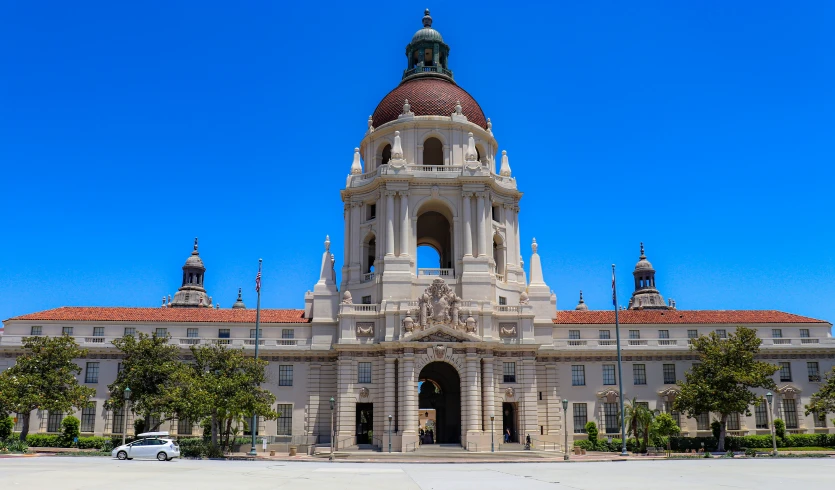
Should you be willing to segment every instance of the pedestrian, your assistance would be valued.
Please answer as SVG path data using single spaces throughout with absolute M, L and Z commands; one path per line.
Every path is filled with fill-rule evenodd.
M 505 434 L 504 437 L 504 441 L 505 443 L 509 443 L 511 438 L 511 433 L 509 428 L 506 428 Z

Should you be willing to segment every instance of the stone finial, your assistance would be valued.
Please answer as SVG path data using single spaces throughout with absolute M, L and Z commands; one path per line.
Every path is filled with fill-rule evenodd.
M 168 299 L 167 303 L 169 307 L 171 304 L 172 298 L 170 294 L 168 295 Z
M 405 100 L 403 108 L 403 114 L 406 115 L 413 114 L 411 110 L 411 107 L 407 98 Z
M 403 153 L 400 134 L 400 131 L 395 131 L 394 144 L 391 151 L 391 160 L 403 160 Z
M 166 303 L 166 298 L 164 295 L 162 298 L 162 305 L 160 306 L 165 307 Z
M 353 161 L 350 170 L 351 175 L 357 175 L 362 174 L 363 169 L 362 168 L 360 156 L 360 152 L 359 148 L 355 148 L 354 151 Z
M 198 252 L 198 239 L 199 238 L 195 237 L 194 242 L 194 247 L 193 254 L 197 254 Z
M 473 162 L 477 161 L 478 156 L 477 151 L 475 145 L 473 133 L 469 131 L 468 136 L 468 143 L 467 148 L 465 154 L 465 161 L 469 162 Z
M 500 170 L 500 176 L 511 176 L 511 169 L 509 165 L 509 160 L 507 156 L 507 151 L 502 149 L 502 154 Z
M 540 292 L 547 293 L 548 289 L 543 277 L 540 255 L 538 255 L 538 245 L 534 237 L 531 244 L 532 252 L 530 263 L 530 276 L 529 293 L 531 293 L 532 288 L 538 293 Z
M 242 302 L 242 288 L 239 287 L 238 296 L 238 300 L 241 300 Z
M 325 251 L 327 252 L 329 251 L 330 243 L 329 235 L 326 235 L 326 239 L 324 243 L 325 247 Z
M 487 131 L 490 135 L 494 134 L 492 132 L 492 123 L 490 118 L 487 118 Z
M 535 238 L 534 239 L 533 237 L 531 247 L 532 247 L 532 251 L 535 255 L 536 254 L 538 249 L 538 245 Z
M 455 115 L 462 115 L 462 107 L 459 99 L 456 103 L 454 111 L 455 111 Z
M 430 11 L 427 7 L 427 9 L 425 9 L 425 14 L 422 20 L 424 28 L 431 28 L 432 24 L 432 18 L 430 15 Z
M 640 259 L 646 259 L 643 242 L 640 242 Z
M 369 133 L 374 131 L 373 122 L 373 116 L 371 115 L 370 114 L 367 123 L 368 127 L 368 131 Z
M 345 290 L 343 294 L 342 304 L 352 305 L 353 303 L 352 296 L 350 292 L 351 291 Z

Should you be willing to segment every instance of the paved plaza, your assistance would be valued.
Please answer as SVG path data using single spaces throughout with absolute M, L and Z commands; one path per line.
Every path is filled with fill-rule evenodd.
M 306 490 L 333 489 L 457 489 L 511 490 L 526 489 L 704 489 L 708 488 L 769 489 L 835 489 L 835 459 L 649 461 L 565 463 L 466 464 L 389 464 L 367 463 L 212 461 L 181 460 L 164 463 L 153 461 L 118 461 L 105 458 L 70 457 L 0 458 L 0 489 L 136 489 L 161 488 L 184 489 L 302 489 Z

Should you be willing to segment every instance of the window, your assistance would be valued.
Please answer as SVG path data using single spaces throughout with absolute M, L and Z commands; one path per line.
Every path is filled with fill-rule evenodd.
M 17 420 L 15 423 L 13 431 L 17 432 L 21 432 L 23 427 L 23 421 L 24 415 L 16 412 L 15 416 Z
M 196 328 L 188 328 L 187 331 L 187 337 L 190 338 L 197 338 L 198 336 L 198 329 Z
M 580 330 L 570 330 L 569 333 L 569 339 L 574 339 L 572 340 L 580 339 Z
M 125 328 L 124 329 L 124 336 L 126 337 L 131 336 L 135 336 L 135 327 L 127 327 Z
M 755 407 L 755 423 L 757 429 L 769 429 L 768 410 L 765 403 L 761 403 Z
M 47 428 L 47 432 L 61 432 L 61 423 L 63 419 L 64 415 L 62 412 L 56 412 L 50 411 L 48 414 Z
M 70 336 L 73 335 L 73 327 L 62 327 L 62 335 L 66 335 Z
M 499 299 L 499 305 L 502 306 L 507 305 L 507 298 L 502 296 L 499 296 L 498 301 Z
M 573 409 L 574 431 L 576 433 L 585 433 L 586 431 L 585 426 L 587 422 L 587 403 L 573 403 Z
M 291 435 L 292 429 L 292 404 L 278 404 L 276 409 L 279 413 L 277 420 L 277 435 Z
M 585 386 L 585 371 L 583 365 L 572 365 L 572 386 Z
M 688 339 L 693 339 L 698 338 L 698 330 L 694 329 L 689 329 L 687 332 Z
M 783 399 L 784 419 L 787 429 L 797 429 L 798 427 L 797 411 L 796 400 L 792 399 Z
M 826 422 L 826 414 L 822 414 L 817 412 L 813 412 L 812 414 L 814 421 L 814 427 L 817 428 L 825 428 L 827 427 Z
M 807 362 L 808 378 L 810 382 L 820 382 L 821 378 L 819 370 L 819 366 L 818 362 Z
M 663 372 L 664 384 L 676 384 L 676 375 L 675 364 L 663 364 Z
M 725 329 L 718 329 L 714 331 L 718 337 L 723 339 L 728 337 Z
M 669 330 L 659 330 L 658 333 L 658 338 L 661 339 L 669 339 Z
M 710 430 L 710 426 L 709 413 L 701 413 L 696 416 L 697 424 L 697 430 L 702 431 Z
M 80 429 L 80 432 L 87 433 L 91 433 L 95 431 L 95 426 L 96 402 L 90 402 L 82 409 Z
M 371 304 L 371 296 L 369 295 L 365 296 L 362 296 L 361 300 L 361 304 Z
M 611 338 L 610 331 L 611 330 L 599 330 L 599 339 L 606 340 L 610 339 Z
M 603 385 L 616 385 L 615 365 L 603 365 Z
M 155 331 L 155 336 L 158 337 L 166 337 L 167 335 L 167 328 L 156 328 Z
M 492 220 L 496 222 L 497 222 L 501 221 L 499 220 L 500 216 L 499 215 L 500 211 L 500 207 L 498 206 L 492 206 Z
M 191 420 L 187 418 L 178 418 L 177 425 L 177 431 L 178 435 L 192 435 L 192 428 L 193 426 Z
M 252 339 L 256 338 L 256 329 L 250 329 L 250 332 L 249 337 Z M 258 329 L 258 331 L 257 333 L 259 338 L 263 338 L 263 329 Z
M 633 369 L 634 385 L 646 385 L 646 369 L 644 364 L 633 364 Z
M 93 330 L 93 337 L 103 337 L 104 335 L 104 327 L 94 327 Z
M 293 386 L 293 365 L 279 365 L 279 386 Z
M 782 330 L 780 329 L 772 329 L 772 338 L 782 338 Z
M 124 412 L 122 408 L 118 408 L 113 411 L 113 423 L 112 427 L 111 432 L 115 434 L 119 434 L 123 433 L 124 429 L 124 424 L 125 420 L 124 416 Z
M 681 418 L 679 412 L 673 410 L 673 402 L 665 401 L 664 404 L 664 412 L 670 414 L 678 426 L 681 427 Z
M 85 383 L 98 383 L 99 371 L 99 362 L 87 362 L 86 365 L 85 379 Z
M 40 326 L 32 326 L 30 332 L 31 335 L 34 336 L 42 335 L 42 327 Z
M 117 375 L 122 372 L 123 367 L 123 363 L 119 362 L 117 365 Z
M 780 362 L 779 364 L 780 382 L 792 382 L 791 368 L 791 364 L 788 362 Z
M 281 338 L 284 339 L 294 339 L 294 329 L 282 329 L 282 333 Z
M 634 339 L 632 340 L 639 339 L 640 339 L 640 331 L 638 330 L 629 330 L 629 339 Z
M 516 366 L 515 362 L 503 362 L 503 381 L 506 383 L 516 383 Z
M 376 219 L 376 203 L 372 203 L 367 206 L 367 220 L 372 220 Z
M 218 332 L 218 338 L 223 339 L 229 339 L 230 337 L 230 329 L 219 329 Z
M 810 336 L 809 329 L 807 329 L 803 328 L 805 329 L 800 329 L 800 337 L 803 338 L 809 338 Z
M 358 362 L 358 383 L 371 383 L 372 379 L 372 362 Z
M 618 403 L 608 403 L 604 403 L 604 413 L 605 433 L 610 434 L 615 434 L 619 432 L 620 426 Z
M 732 413 L 728 415 L 726 426 L 726 430 L 740 430 L 740 420 L 739 413 Z

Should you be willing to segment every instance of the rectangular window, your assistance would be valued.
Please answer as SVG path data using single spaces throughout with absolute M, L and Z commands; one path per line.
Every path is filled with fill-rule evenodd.
M 620 429 L 620 425 L 618 403 L 604 403 L 604 413 L 605 433 L 610 434 L 614 434 L 618 433 Z
M 646 385 L 646 369 L 644 364 L 633 364 L 633 369 L 634 385 Z
M 71 336 L 73 335 L 73 327 L 62 327 L 62 335 L 66 335 Z
M 127 327 L 125 328 L 124 329 L 124 336 L 126 337 L 131 336 L 135 336 L 135 327 Z
M 673 403 L 665 400 L 664 405 L 664 412 L 670 414 L 678 426 L 681 427 L 681 420 L 680 413 L 673 410 Z
M 603 365 L 603 385 L 615 385 L 616 383 L 615 365 Z
M 820 382 L 821 379 L 818 362 L 807 362 L 808 378 L 810 382 Z
M 50 411 L 48 414 L 47 428 L 47 432 L 61 432 L 61 423 L 63 419 L 64 415 L 62 412 L 56 412 Z
M 585 374 L 584 365 L 572 365 L 572 386 L 585 386 Z
M 580 330 L 570 330 L 569 333 L 569 339 L 575 340 L 580 339 Z
M 219 329 L 218 332 L 218 338 L 223 339 L 229 339 L 230 337 L 230 329 Z
M 702 431 L 710 430 L 710 420 L 709 413 L 701 413 L 696 416 L 697 424 L 697 430 Z
M 40 326 L 32 326 L 30 332 L 31 335 L 33 336 L 37 336 L 42 335 L 42 327 Z
M 503 381 L 506 383 L 516 383 L 516 362 L 503 362 Z
M 663 372 L 664 384 L 675 384 L 677 380 L 676 379 L 676 373 L 675 364 L 663 364 Z
M 111 432 L 114 434 L 122 434 L 124 430 L 124 424 L 125 420 L 124 416 L 124 412 L 122 408 L 118 408 L 113 411 L 113 418 Z
M 294 329 L 282 329 L 282 333 L 281 338 L 284 339 L 294 339 Z
M 813 411 L 812 415 L 814 420 L 814 427 L 817 428 L 825 428 L 827 427 L 826 422 L 826 414 L 821 414 Z
M 507 298 L 502 296 L 499 296 L 499 305 L 503 306 L 506 305 L 507 305 Z
M 791 368 L 791 364 L 788 362 L 780 362 L 779 364 L 780 382 L 792 382 Z
M 374 220 L 376 217 L 376 204 L 369 204 L 367 209 L 367 220 Z
M 640 339 L 640 331 L 638 330 L 629 330 L 629 339 L 635 340 Z
M 279 414 L 277 421 L 277 435 L 291 435 L 292 429 L 292 404 L 278 404 L 276 409 Z
M 611 339 L 610 330 L 599 330 L 599 339 L 603 340 L 607 340 Z
M 784 418 L 785 424 L 787 429 L 798 429 L 798 424 L 797 411 L 796 400 L 792 399 L 784 399 L 783 402 L 784 414 Z
M 250 333 L 249 335 L 251 339 L 257 338 L 256 337 L 256 329 L 250 329 Z M 257 333 L 259 338 L 263 338 L 263 329 L 258 329 L 258 331 Z
M 99 362 L 87 362 L 86 364 L 85 379 L 85 383 L 98 383 L 99 371 Z
M 178 418 L 177 425 L 177 429 L 178 435 L 192 435 L 193 425 L 190 419 L 186 418 Z
M 574 403 L 573 406 L 574 433 L 585 433 L 586 431 L 585 426 L 587 422 L 587 403 Z
M 694 329 L 690 329 L 687 331 L 687 335 L 689 339 L 693 339 L 698 338 L 698 330 Z
M 80 432 L 85 433 L 91 433 L 95 431 L 95 426 L 96 402 L 88 402 L 88 404 L 82 409 L 80 429 Z
M 196 328 L 188 328 L 187 331 L 187 337 L 190 338 L 197 338 L 198 336 L 198 329 Z
M 755 407 L 755 421 L 757 429 L 769 429 L 768 411 L 765 403 L 761 403 Z
M 805 329 L 800 329 L 800 337 L 803 338 L 809 338 L 810 336 L 809 329 L 807 329 L 803 328 Z
M 293 365 L 279 365 L 279 386 L 293 386 Z
M 358 383 L 372 383 L 372 362 L 358 362 Z
M 155 331 L 155 336 L 160 338 L 168 336 L 167 335 L 167 328 L 156 328 Z
M 782 330 L 780 329 L 775 329 L 777 328 L 773 329 L 772 330 L 772 338 L 782 338 Z
M 661 339 L 669 339 L 669 330 L 659 330 L 658 333 L 658 338 Z
M 93 330 L 93 337 L 103 337 L 104 335 L 104 327 L 94 327 Z
M 492 206 L 492 220 L 496 222 L 499 222 L 499 216 L 500 210 L 499 206 Z
M 725 329 L 718 329 L 714 331 L 718 337 L 723 339 L 728 337 Z
M 361 300 L 361 304 L 371 304 L 371 296 L 369 295 L 365 296 L 362 296 Z
M 728 415 L 726 426 L 726 430 L 740 430 L 740 418 L 739 413 L 732 413 Z

